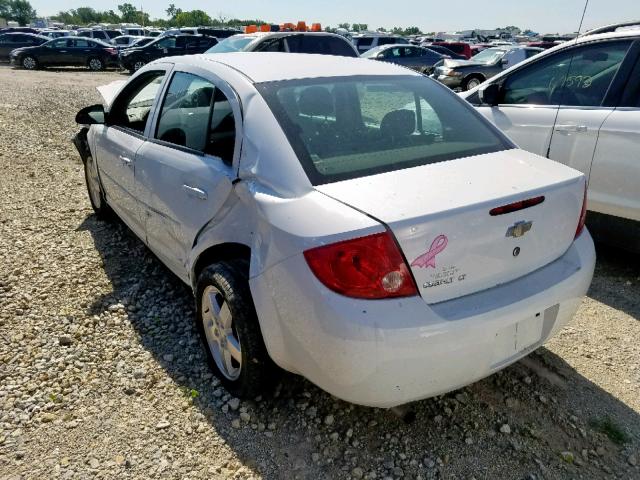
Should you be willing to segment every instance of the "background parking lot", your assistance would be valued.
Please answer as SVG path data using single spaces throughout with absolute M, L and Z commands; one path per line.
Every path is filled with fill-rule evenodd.
M 487 379 L 447 395 L 413 404 L 414 422 L 406 424 L 389 411 L 354 406 L 331 397 L 301 378 L 287 374 L 268 397 L 241 402 L 228 396 L 209 371 L 195 330 L 192 294 L 122 224 L 111 226 L 96 219 L 89 205 L 79 156 L 71 143 L 76 110 L 101 100 L 94 87 L 126 77 L 118 72 L 102 73 L 68 70 L 28 72 L 0 66 L 0 356 L 0 478 L 430 478 L 469 479 L 640 478 L 640 257 L 600 247 L 595 277 L 587 298 L 569 327 L 533 355 Z

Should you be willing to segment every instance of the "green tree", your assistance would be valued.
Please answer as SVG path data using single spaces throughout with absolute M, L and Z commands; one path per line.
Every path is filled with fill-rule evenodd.
M 140 21 L 139 14 L 135 6 L 129 3 L 125 3 L 117 6 L 117 7 L 121 14 L 120 15 L 122 22 L 129 23 L 136 23 Z
M 414 27 L 409 27 L 404 30 L 404 35 L 418 35 L 422 33 L 420 29 L 418 27 L 412 26 Z
M 338 26 L 338 28 L 342 28 L 347 30 L 348 31 L 352 30 L 351 29 L 351 27 L 350 23 L 346 23 L 340 23 Z
M 8 19 L 10 10 L 9 4 L 9 0 L 0 0 L 0 18 Z
M 212 20 L 210 16 L 205 12 L 201 10 L 194 10 L 185 12 L 178 13 L 175 17 L 175 22 L 177 26 L 194 27 L 200 26 L 204 26 L 212 24 Z
M 176 5 L 172 3 L 173 4 L 169 4 L 169 6 L 165 11 L 167 15 L 170 19 L 175 17 L 178 9 L 174 6 Z
M 17 21 L 21 26 L 28 25 L 32 20 L 36 18 L 36 12 L 31 5 L 27 0 L 8 0 L 8 12 L 7 19 Z

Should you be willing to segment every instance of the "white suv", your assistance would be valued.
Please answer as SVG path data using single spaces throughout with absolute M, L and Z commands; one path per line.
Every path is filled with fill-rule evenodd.
M 501 129 L 522 148 L 578 169 L 587 175 L 589 181 L 588 202 L 589 215 L 588 224 L 604 241 L 640 252 L 640 111 L 640 30 L 627 29 L 618 31 L 587 34 L 574 41 L 566 42 L 501 73 L 476 88 L 461 94 L 486 117 Z

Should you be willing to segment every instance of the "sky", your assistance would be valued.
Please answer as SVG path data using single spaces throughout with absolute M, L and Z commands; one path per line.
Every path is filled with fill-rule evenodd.
M 152 18 L 166 18 L 165 8 L 171 3 L 184 10 L 202 9 L 213 17 L 222 15 L 228 18 L 259 18 L 276 23 L 304 20 L 308 23 L 319 22 L 324 26 L 334 26 L 343 22 L 368 24 L 369 28 L 418 26 L 423 31 L 445 31 L 466 30 L 475 28 L 486 29 L 514 25 L 523 29 L 528 28 L 540 33 L 569 33 L 577 30 L 586 0 L 456 0 L 449 2 L 438 0 L 405 0 L 399 3 L 386 0 L 369 0 L 365 2 L 347 2 L 343 0 L 322 0 L 313 2 L 308 0 L 246 0 L 238 2 L 217 2 L 198 0 L 29 0 L 40 16 L 50 16 L 62 10 L 86 6 L 99 10 L 117 10 L 117 5 L 127 1 L 149 13 Z M 611 23 L 640 19 L 640 0 L 590 0 L 582 31 Z

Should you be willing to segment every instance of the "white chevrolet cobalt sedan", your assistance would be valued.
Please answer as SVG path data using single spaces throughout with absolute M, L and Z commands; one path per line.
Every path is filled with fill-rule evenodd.
M 193 287 L 200 331 L 214 370 L 234 395 L 253 396 L 269 385 L 276 366 L 301 375 L 337 397 L 363 405 L 389 407 L 450 391 L 494 373 L 536 349 L 570 320 L 592 280 L 595 258 L 592 240 L 585 228 L 585 178 L 579 171 L 519 149 L 461 98 L 431 79 L 393 64 L 333 56 L 246 52 L 167 58 L 148 64 L 123 85 L 102 88 L 106 104 L 88 107 L 77 114 L 77 122 L 87 126 L 74 139 L 84 161 L 89 197 L 97 215 L 106 219 L 114 211 L 179 278 Z

